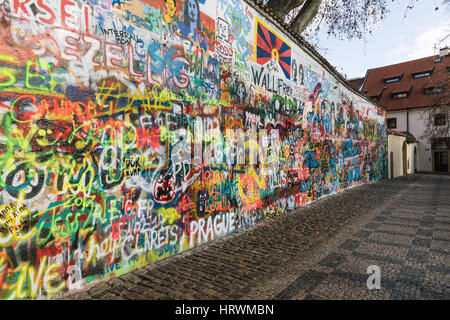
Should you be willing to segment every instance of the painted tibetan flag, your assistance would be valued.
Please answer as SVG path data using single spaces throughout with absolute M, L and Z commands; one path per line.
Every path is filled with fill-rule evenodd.
M 261 21 L 257 18 L 256 25 L 256 55 L 258 64 L 263 65 L 274 58 L 278 62 L 286 77 L 286 78 L 290 79 L 291 60 L 291 46 L 272 30 Z

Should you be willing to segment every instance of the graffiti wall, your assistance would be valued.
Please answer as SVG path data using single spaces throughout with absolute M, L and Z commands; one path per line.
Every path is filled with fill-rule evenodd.
M 279 214 L 351 187 L 380 180 L 386 177 L 386 133 L 381 109 L 350 91 L 293 40 L 242 0 L 0 0 L 0 299 L 43 299 L 85 286 L 92 281 L 119 275 L 255 224 L 268 215 Z

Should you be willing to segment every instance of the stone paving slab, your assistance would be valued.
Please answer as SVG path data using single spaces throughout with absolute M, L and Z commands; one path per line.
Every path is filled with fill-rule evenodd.
M 450 299 L 450 220 L 450 176 L 418 174 L 359 187 L 325 198 L 310 205 L 275 217 L 267 217 L 262 223 L 197 248 L 144 267 L 114 279 L 91 284 L 83 290 L 55 298 L 67 300 L 98 299 L 180 299 L 187 300 L 218 299 L 224 300 L 241 299 L 419 299 Z M 367 290 L 367 267 L 371 265 L 377 265 L 381 272 L 381 289 Z
M 294 296 L 283 296 L 284 299 L 446 299 L 450 298 L 449 292 L 450 278 L 449 270 L 450 262 L 448 258 L 448 235 L 440 236 L 441 229 L 435 232 L 436 220 L 433 215 L 439 210 L 429 210 L 431 206 L 423 207 L 416 207 L 414 199 L 424 198 L 418 194 L 424 188 L 413 188 L 413 184 L 418 184 L 422 187 L 430 186 L 429 180 L 435 181 L 432 192 L 427 193 L 429 198 L 446 199 L 450 198 L 450 180 L 446 177 L 439 177 L 420 176 L 416 182 L 397 194 L 397 198 L 383 204 L 388 210 L 380 208 L 362 217 L 355 223 L 340 235 L 335 237 L 336 245 L 328 244 L 318 250 L 320 254 L 305 268 L 306 272 L 312 272 L 320 269 L 322 271 L 323 258 L 335 253 L 337 248 L 345 250 L 338 253 L 347 253 L 345 258 L 340 254 L 338 259 L 344 261 L 328 272 L 328 276 L 324 280 L 325 274 L 321 274 L 322 282 L 307 294 Z M 366 270 L 368 265 L 379 265 L 381 272 L 381 290 L 366 290 L 366 284 L 367 277 Z M 387 219 L 379 218 L 387 215 L 405 218 L 404 222 L 391 225 Z M 409 202 L 409 208 L 399 200 L 406 198 Z M 409 219 L 419 220 L 418 224 L 411 224 Z M 381 227 L 376 224 L 383 220 Z M 405 193 L 414 195 L 405 197 Z M 399 203 L 400 210 L 395 209 Z M 353 229 L 358 231 L 352 234 Z M 379 295 L 373 292 L 380 291 Z M 357 282 L 359 287 L 354 287 Z M 442 242 L 447 243 L 445 247 Z M 439 272 L 440 276 L 435 275 Z

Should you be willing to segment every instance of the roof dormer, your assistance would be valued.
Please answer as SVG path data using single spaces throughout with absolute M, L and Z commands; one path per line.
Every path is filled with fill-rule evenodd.
M 385 84 L 398 82 L 401 81 L 402 77 L 403 77 L 403 73 L 398 75 L 394 75 L 388 76 L 383 78 Z

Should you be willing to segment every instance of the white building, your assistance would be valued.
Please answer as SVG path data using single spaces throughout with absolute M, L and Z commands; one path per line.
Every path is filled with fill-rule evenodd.
M 403 154 L 403 143 L 398 133 L 405 133 L 407 159 L 401 161 L 406 163 L 406 173 L 419 172 L 450 172 L 450 167 L 449 163 L 450 153 L 449 108 L 436 107 L 437 98 L 446 97 L 440 105 L 449 105 L 450 75 L 450 56 L 448 48 L 443 48 L 438 55 L 368 70 L 364 78 L 349 80 L 353 86 L 375 101 L 386 107 L 386 128 L 393 130 L 390 134 L 396 135 L 389 140 L 392 144 L 389 148 L 389 163 L 393 162 L 397 168 L 395 152 Z M 436 136 L 425 137 L 428 125 L 430 105 L 438 111 L 431 120 L 430 124 L 446 128 L 446 132 Z M 395 172 L 393 177 L 398 176 L 398 167 Z M 391 161 L 391 151 L 393 156 Z

